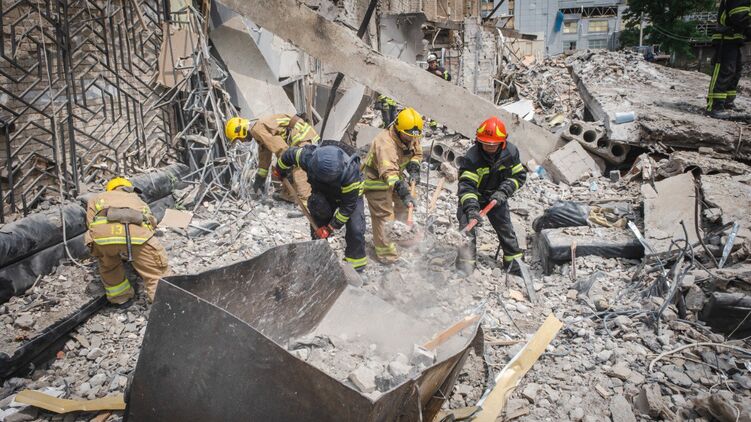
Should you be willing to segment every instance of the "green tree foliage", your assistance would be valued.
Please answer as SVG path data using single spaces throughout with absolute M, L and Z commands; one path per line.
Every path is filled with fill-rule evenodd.
M 636 31 L 636 44 L 638 44 L 638 34 L 642 13 L 645 18 L 645 44 L 659 44 L 662 51 L 691 56 L 691 49 L 690 40 L 702 37 L 696 31 L 696 23 L 683 19 L 688 15 L 698 12 L 716 10 L 715 0 L 628 0 L 629 7 L 625 14 L 627 32 L 621 40 L 623 45 L 628 45 L 633 40 L 634 30 Z

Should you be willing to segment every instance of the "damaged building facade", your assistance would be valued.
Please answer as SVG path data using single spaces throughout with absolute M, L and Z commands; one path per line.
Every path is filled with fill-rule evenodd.
M 193 420 L 524 421 L 748 420 L 751 416 L 751 262 L 751 141 L 751 121 L 740 112 L 733 121 L 712 119 L 702 112 L 709 76 L 646 62 L 639 53 L 611 51 L 627 3 L 619 1 L 345 0 L 222 0 L 218 2 L 42 0 L 2 4 L 3 53 L 0 57 L 0 365 L 0 422 L 63 420 L 100 422 Z M 425 116 L 419 179 L 414 188 L 413 225 L 404 233 L 396 222 L 387 229 L 402 255 L 394 265 L 377 263 L 370 223 L 365 232 L 368 265 L 357 274 L 345 260 L 344 233 L 313 241 L 305 207 L 279 200 L 272 192 L 282 183 L 270 176 L 267 193 L 254 189 L 259 167 L 258 141 L 229 142 L 224 124 L 235 115 L 254 121 L 272 114 L 303 115 L 323 140 L 340 142 L 363 159 L 385 125 L 377 108 L 381 94 Z M 127 176 L 159 222 L 155 234 L 164 249 L 172 273 L 161 280 L 153 304 L 142 291 L 140 277 L 126 265 L 126 276 L 139 290 L 129 309 L 108 306 L 96 259 L 85 245 L 87 203 L 111 177 Z M 501 119 L 518 151 L 527 182 L 506 202 L 522 254 L 518 275 L 505 271 L 497 234 L 487 222 L 477 229 L 477 267 L 469 274 L 456 271 L 457 246 L 467 241 L 457 220 L 457 180 L 480 123 L 492 115 Z M 425 71 L 431 52 L 452 76 L 450 81 Z M 751 111 L 751 83 L 742 80 L 736 105 Z

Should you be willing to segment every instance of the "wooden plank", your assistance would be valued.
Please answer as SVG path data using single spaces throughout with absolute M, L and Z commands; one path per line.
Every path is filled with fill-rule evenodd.
M 125 410 L 124 396 L 121 394 L 109 396 L 92 400 L 77 400 L 61 399 L 38 391 L 30 390 L 23 390 L 15 396 L 15 401 L 19 403 L 27 404 L 56 413 L 67 413 L 76 411 L 80 411 Z
M 503 369 L 496 378 L 496 384 L 487 397 L 478 404 L 483 408 L 473 422 L 495 422 L 505 406 L 508 397 L 524 375 L 528 372 L 563 326 L 563 324 L 551 313 L 532 338 L 525 346 Z
M 478 315 L 472 315 L 466 317 L 437 335 L 431 340 L 424 344 L 423 348 L 427 350 L 431 350 L 436 348 L 450 339 L 450 338 L 464 329 L 474 324 L 481 317 Z

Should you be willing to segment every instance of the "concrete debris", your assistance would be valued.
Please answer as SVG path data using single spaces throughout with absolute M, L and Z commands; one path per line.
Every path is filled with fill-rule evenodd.
M 364 393 L 369 393 L 375 391 L 376 387 L 376 382 L 375 373 L 370 368 L 364 367 L 359 367 L 348 376 L 348 380 L 350 380 L 354 385 L 359 390 Z
M 570 185 L 586 177 L 591 176 L 598 177 L 602 174 L 603 168 L 599 166 L 593 157 L 577 142 L 570 142 L 562 148 L 550 154 L 547 159 L 542 165 L 551 175 L 554 181 L 565 183 Z
M 642 192 L 644 199 L 644 222 L 645 228 L 644 235 L 655 253 L 665 252 L 670 248 L 672 240 L 687 239 L 681 223 L 685 224 L 685 229 L 688 234 L 688 241 L 692 244 L 698 241 L 695 229 L 695 204 L 696 198 L 694 182 L 694 178 L 691 173 L 685 173 L 655 183 L 642 185 Z M 649 254 L 652 251 L 644 251 Z
M 704 114 L 705 96 L 696 93 L 705 91 L 710 81 L 709 76 L 700 72 L 679 70 L 644 61 L 642 55 L 628 51 L 614 52 L 603 50 L 583 50 L 569 57 L 567 61 L 585 104 L 596 120 L 604 121 L 609 139 L 616 142 L 637 145 L 647 144 L 659 149 L 668 148 L 697 150 L 700 146 L 707 147 L 719 152 L 734 154 L 747 159 L 751 156 L 751 142 L 738 143 L 743 134 L 751 133 L 751 124 L 714 119 Z M 615 124 L 616 113 L 637 110 L 640 117 L 633 122 L 622 124 Z M 739 107 L 746 110 L 751 109 L 751 100 L 739 97 Z

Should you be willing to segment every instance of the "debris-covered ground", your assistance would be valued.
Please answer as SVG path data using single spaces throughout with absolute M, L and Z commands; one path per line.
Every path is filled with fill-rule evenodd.
M 361 276 L 363 289 L 437 331 L 469 315 L 481 313 L 485 344 L 484 356 L 471 352 L 444 407 L 446 411 L 474 406 L 493 384 L 489 382 L 523 346 L 550 313 L 565 325 L 512 395 L 505 409 L 505 420 L 722 420 L 751 420 L 751 352 L 746 314 L 709 327 L 699 317 L 743 311 L 744 307 L 716 308 L 717 294 L 736 294 L 748 298 L 750 289 L 748 217 L 742 205 L 749 200 L 748 166 L 725 155 L 685 151 L 641 157 L 632 171 L 617 172 L 618 178 L 583 176 L 571 184 L 554 184 L 542 171 L 531 169 L 525 186 L 508 202 L 533 279 L 530 287 L 519 277 L 507 276 L 496 256 L 497 240 L 488 223 L 479 229 L 477 270 L 465 277 L 455 272 L 456 240 L 456 195 L 447 190 L 439 197 L 436 210 L 430 217 L 424 212 L 433 187 L 420 186 L 415 221 L 423 233 L 418 243 L 404 248 L 400 262 L 386 267 L 374 260 L 369 232 L 369 265 Z M 150 309 L 141 291 L 137 302 L 127 310 L 103 309 L 73 331 L 61 351 L 49 362 L 24 377 L 7 379 L 0 391 L 0 421 L 47 420 L 89 421 L 95 414 L 57 416 L 12 402 L 14 393 L 24 388 L 41 390 L 60 397 L 90 399 L 124 391 L 136 364 Z M 213 229 L 159 229 L 159 238 L 167 249 L 173 273 L 194 273 L 254 257 L 270 247 L 311 238 L 305 219 L 294 205 L 267 197 L 240 201 L 229 199 L 220 205 L 206 201 L 197 208 L 192 224 Z M 625 246 L 615 245 L 620 238 L 639 244 L 631 230 L 615 220 L 627 216 L 642 233 L 659 230 L 645 225 L 643 214 L 644 187 L 699 167 L 706 176 L 696 177 L 705 197 L 697 214 L 706 245 L 688 245 L 674 237 L 673 249 L 656 257 L 625 257 Z M 434 357 L 417 349 L 390 355 L 377 354 L 371 345 L 325 335 L 309 335 L 284 345 L 291 353 L 374 398 L 431 363 Z M 93 263 L 83 267 L 66 261 L 26 293 L 0 306 L 0 352 L 7 353 L 62 316 L 102 293 Z M 566 118 L 583 118 L 575 90 L 561 62 L 548 60 L 516 76 L 519 92 L 532 97 L 546 121 L 561 112 Z M 551 229 L 581 242 L 573 257 L 551 263 L 549 246 L 532 224 L 558 201 L 573 201 L 587 206 L 586 226 Z M 711 255 L 720 257 L 734 221 L 743 225 L 722 270 L 718 270 Z M 676 225 L 693 211 L 676 207 L 667 224 Z M 341 257 L 345 240 L 338 234 L 328 242 Z M 610 247 L 590 251 L 584 247 L 592 238 Z M 629 211 L 609 219 L 612 204 Z M 467 140 L 453 143 L 459 152 L 468 148 Z M 541 86 L 551 79 L 560 83 L 547 91 Z M 104 421 L 120 420 L 121 412 L 116 413 Z M 708 191 L 712 183 L 726 187 Z

